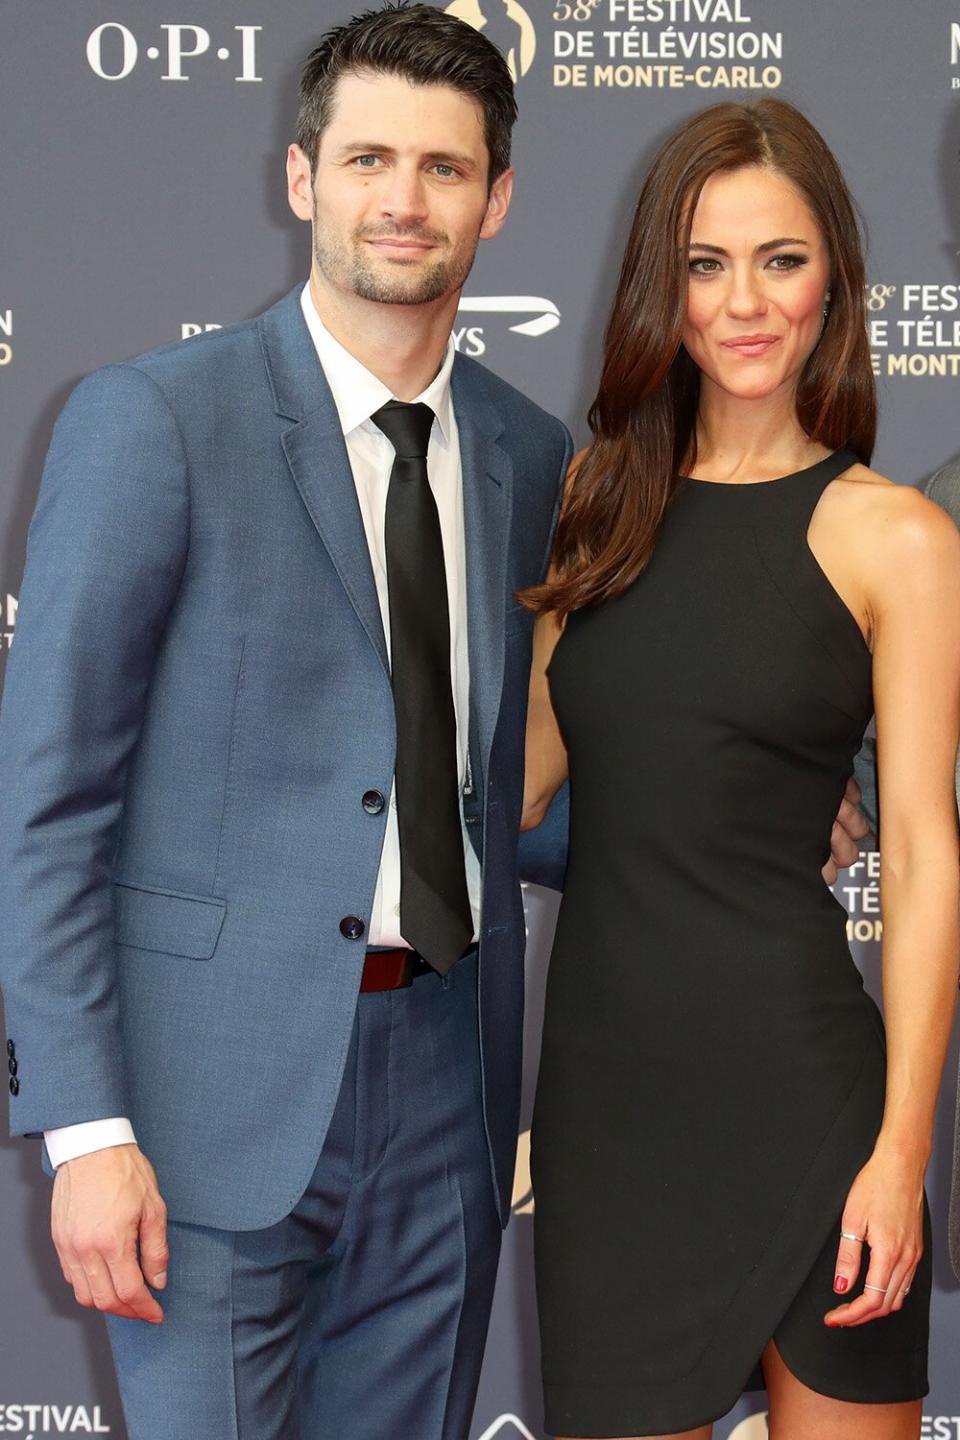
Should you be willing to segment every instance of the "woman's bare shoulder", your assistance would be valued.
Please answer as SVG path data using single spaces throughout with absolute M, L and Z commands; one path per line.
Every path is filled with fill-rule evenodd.
M 831 487 L 836 519 L 845 526 L 852 540 L 861 540 L 884 565 L 900 564 L 918 560 L 935 561 L 942 556 L 949 564 L 960 560 L 960 535 L 952 519 L 933 501 L 912 485 L 898 483 L 868 466 L 858 463 L 842 473 Z

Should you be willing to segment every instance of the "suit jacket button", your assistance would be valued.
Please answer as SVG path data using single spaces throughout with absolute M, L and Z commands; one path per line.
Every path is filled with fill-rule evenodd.
M 15 1044 L 12 1039 L 8 1039 L 7 1044 L 7 1050 L 8 1056 L 14 1056 L 15 1052 Z
M 364 922 L 356 916 L 348 915 L 341 920 L 339 927 L 341 934 L 346 938 L 352 940 L 356 940 L 360 939 L 364 932 L 365 928 Z
M 8 1069 L 11 1076 L 16 1076 L 18 1069 L 18 1062 L 14 1056 L 10 1056 L 8 1059 Z
M 18 1095 L 20 1087 L 20 1081 L 12 1075 L 9 1081 L 9 1087 L 10 1093 L 14 1096 Z
M 383 811 L 385 804 L 385 798 L 383 794 L 377 790 L 370 790 L 365 792 L 362 798 L 362 806 L 365 812 L 370 815 L 378 815 Z

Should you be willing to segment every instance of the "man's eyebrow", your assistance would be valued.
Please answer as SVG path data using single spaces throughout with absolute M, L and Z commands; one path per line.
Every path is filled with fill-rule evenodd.
M 779 237 L 770 241 L 764 242 L 756 247 L 755 253 L 765 253 L 786 245 L 809 245 L 808 241 L 799 237 Z M 690 249 L 703 250 L 729 259 L 729 253 L 724 248 L 704 242 L 690 240 Z
M 367 142 L 360 140 L 346 142 L 337 149 L 336 154 L 341 157 L 351 153 L 394 154 L 393 148 L 381 142 Z
M 457 165 L 465 169 L 476 169 L 477 163 L 475 157 L 465 152 L 451 151 L 440 151 L 428 152 L 426 158 L 436 163 L 448 163 Z

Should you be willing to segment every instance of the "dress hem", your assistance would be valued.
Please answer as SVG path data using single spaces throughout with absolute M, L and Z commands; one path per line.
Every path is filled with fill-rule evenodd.
M 548 1435 L 572 1435 L 578 1440 L 618 1440 L 631 1435 L 657 1436 L 675 1434 L 715 1423 L 727 1416 L 743 1395 L 759 1393 L 741 1385 L 721 1408 L 712 1407 L 708 1412 L 652 1425 L 636 1418 L 645 1408 L 628 1402 L 621 1411 L 622 1391 L 630 1387 L 599 1383 L 595 1386 L 584 1385 L 562 1390 L 563 1400 L 558 1399 L 555 1388 L 545 1386 L 546 1408 L 545 1428 Z M 907 1387 L 909 1392 L 867 1397 L 839 1392 L 850 1389 L 841 1383 L 826 1386 L 821 1379 L 812 1384 L 784 1354 L 779 1341 L 773 1336 L 785 1365 L 798 1381 L 816 1394 L 841 1402 L 862 1405 L 881 1405 L 909 1403 L 924 1399 L 931 1392 L 926 1372 L 926 1350 L 917 1351 L 920 1372 L 914 1384 Z M 617 1392 L 615 1407 L 605 1413 L 617 1417 L 585 1426 L 569 1416 L 587 1411 L 596 1414 L 596 1397 L 613 1391 Z M 553 1421 L 557 1409 L 563 1412 L 562 1422 L 555 1427 Z M 662 1407 L 662 1397 L 658 1397 L 658 1408 Z
M 760 1259 L 726 1310 L 722 1331 L 703 1347 L 695 1365 L 665 1381 L 648 1380 L 642 1387 L 628 1380 L 544 1384 L 549 1433 L 586 1440 L 614 1440 L 633 1435 L 668 1435 L 712 1423 L 727 1414 L 747 1388 L 768 1340 L 775 1339 L 791 1372 L 813 1392 L 855 1404 L 890 1404 L 922 1399 L 927 1392 L 925 1343 L 895 1353 L 881 1350 L 873 1357 L 834 1354 L 841 1331 L 818 1334 L 822 1319 L 802 1317 L 802 1334 L 816 1349 L 801 1357 L 788 1332 L 794 1305 L 810 1303 L 801 1293 L 825 1243 L 832 1243 L 852 1178 L 868 1157 L 881 1119 L 883 1045 L 875 1031 L 869 1038 L 858 1073 L 830 1127 L 820 1143 Z M 734 1388 L 723 1382 L 721 1366 L 738 1378 Z M 798 1245 L 797 1215 L 805 1216 L 805 1235 Z M 815 1228 L 810 1222 L 811 1214 L 823 1217 Z

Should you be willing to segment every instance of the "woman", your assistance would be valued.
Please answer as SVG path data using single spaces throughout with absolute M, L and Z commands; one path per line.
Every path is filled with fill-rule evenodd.
M 610 321 L 589 449 L 574 462 L 547 583 L 524 597 L 538 610 L 530 715 L 525 826 L 536 824 L 570 769 L 572 817 L 569 868 L 551 967 L 533 1142 L 537 1269 L 549 1431 L 564 1437 L 708 1436 L 762 1364 L 777 1440 L 902 1440 L 919 1435 L 931 1279 L 923 1180 L 957 983 L 958 854 L 952 784 L 960 718 L 960 540 L 951 521 L 912 488 L 895 485 L 870 469 L 876 402 L 865 332 L 863 263 L 853 207 L 835 160 L 814 128 L 788 104 L 717 105 L 684 125 L 659 153 L 639 199 Z M 875 705 L 883 827 L 884 987 L 887 1035 L 848 952 L 844 912 L 820 879 L 832 820 Z

